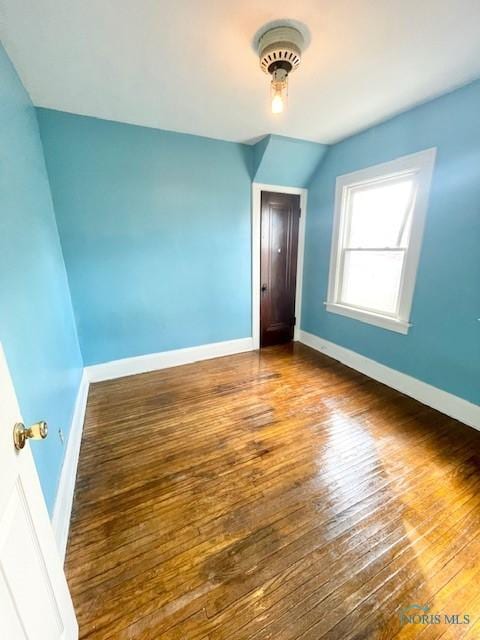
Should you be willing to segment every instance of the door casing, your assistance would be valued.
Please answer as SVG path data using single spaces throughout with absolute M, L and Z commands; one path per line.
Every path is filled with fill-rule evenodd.
M 298 341 L 301 323 L 301 314 L 305 234 L 308 190 L 304 188 L 289 187 L 259 183 L 252 183 L 252 332 L 254 349 L 260 349 L 260 271 L 261 263 L 260 259 L 261 245 L 261 195 L 262 191 L 300 195 L 300 202 L 301 214 L 299 224 L 295 304 L 296 323 L 293 338 Z

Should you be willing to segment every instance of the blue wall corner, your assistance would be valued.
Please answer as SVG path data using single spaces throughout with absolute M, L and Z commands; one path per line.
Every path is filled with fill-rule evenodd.
M 260 183 L 294 187 L 303 188 L 307 187 L 322 161 L 328 148 L 327 145 L 271 134 L 260 140 L 254 147 L 254 173 L 253 180 Z
M 43 442 L 31 445 L 48 508 L 52 512 L 65 451 L 57 432 L 60 427 L 68 435 L 83 366 L 77 338 L 68 285 L 34 108 L 4 50 L 0 45 L 0 253 L 2 260 L 0 271 L 0 341 L 3 345 L 23 416 L 27 424 L 45 418 L 51 427 L 49 437 Z
M 260 168 L 262 163 L 263 157 L 269 144 L 271 139 L 271 135 L 266 135 L 261 139 L 257 143 L 253 145 L 253 151 L 252 155 L 253 161 L 252 181 L 256 181 L 256 176 Z
M 306 237 L 302 322 L 303 329 L 475 403 L 480 403 L 480 222 L 480 80 L 470 85 L 406 112 L 390 120 L 332 146 L 310 184 Z M 411 317 L 413 325 L 406 336 L 327 312 L 322 302 L 326 301 L 334 204 L 335 183 L 337 176 L 431 147 L 437 147 L 437 155 Z

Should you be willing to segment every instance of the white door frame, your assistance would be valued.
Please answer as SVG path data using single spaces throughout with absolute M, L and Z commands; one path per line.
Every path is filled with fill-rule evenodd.
M 252 326 L 253 348 L 258 350 L 260 346 L 260 265 L 261 239 L 261 192 L 264 191 L 300 195 L 300 202 L 301 214 L 299 224 L 297 264 L 295 311 L 296 323 L 294 330 L 294 340 L 298 340 L 300 331 L 301 319 L 302 293 L 303 274 L 307 204 L 307 198 L 308 190 L 304 188 L 297 188 L 253 182 L 252 187 Z

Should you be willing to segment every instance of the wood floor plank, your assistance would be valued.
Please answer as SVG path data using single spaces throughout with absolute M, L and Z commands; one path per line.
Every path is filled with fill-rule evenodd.
M 420 640 L 480 637 L 480 600 L 476 586 L 480 579 L 480 433 L 297 343 L 91 385 L 88 401 L 67 557 L 66 570 L 80 625 L 80 638 L 87 640 Z M 400 624 L 399 609 L 416 602 L 450 613 L 468 613 L 472 624 L 461 626 Z

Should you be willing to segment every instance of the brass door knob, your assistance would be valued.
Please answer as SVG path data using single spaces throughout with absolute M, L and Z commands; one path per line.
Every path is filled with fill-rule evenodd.
M 30 425 L 32 426 L 27 427 L 22 423 L 16 423 L 13 430 L 13 437 L 15 448 L 19 450 L 23 449 L 27 439 L 32 439 L 36 440 L 45 439 L 48 434 L 48 427 L 46 421 L 41 421 Z

